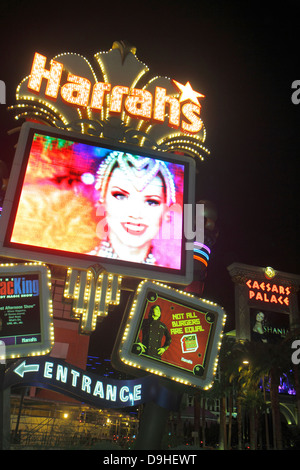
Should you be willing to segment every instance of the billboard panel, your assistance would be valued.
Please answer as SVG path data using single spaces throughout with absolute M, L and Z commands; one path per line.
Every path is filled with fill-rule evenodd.
M 124 327 L 119 343 L 115 347 L 112 361 L 117 360 L 117 355 L 124 364 L 163 376 L 178 382 L 183 382 L 190 385 L 204 388 L 209 386 L 213 380 L 225 317 L 225 311 L 218 305 L 164 285 L 149 281 L 143 281 L 139 286 L 130 311 L 127 323 Z
M 251 340 L 252 341 L 275 344 L 279 342 L 284 339 L 287 335 L 290 329 L 289 314 L 277 312 L 266 310 L 250 308 L 250 312 Z
M 55 264 L 80 268 L 87 268 L 96 263 L 101 264 L 107 271 L 118 274 L 176 282 L 186 284 L 191 283 L 193 268 L 193 251 L 186 249 L 186 232 L 191 233 L 190 227 L 185 231 L 185 211 L 190 204 L 194 205 L 195 167 L 192 158 L 123 145 L 111 145 L 102 140 L 38 125 L 25 123 L 22 129 L 0 221 L 1 234 L 0 254 L 4 256 L 38 260 Z

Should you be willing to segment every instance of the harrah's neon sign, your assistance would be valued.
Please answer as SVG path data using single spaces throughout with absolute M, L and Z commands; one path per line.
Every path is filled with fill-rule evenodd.
M 193 90 L 189 82 L 184 85 L 174 80 L 173 84 L 181 93 L 180 98 L 168 95 L 165 88 L 157 86 L 153 94 L 145 89 L 130 88 L 122 85 L 113 86 L 109 83 L 101 82 L 94 83 L 93 89 L 90 81 L 83 77 L 68 73 L 67 83 L 61 84 L 63 69 L 63 64 L 52 59 L 49 70 L 45 68 L 47 58 L 39 53 L 35 53 L 27 88 L 34 92 L 39 93 L 43 79 L 47 80 L 45 94 L 48 98 L 56 100 L 60 92 L 61 98 L 70 105 L 81 107 L 89 107 L 94 111 L 98 112 L 102 110 L 105 98 L 110 94 L 109 109 L 109 114 L 116 115 L 125 111 L 129 116 L 162 124 L 165 120 L 167 104 L 169 109 L 168 125 L 189 134 L 199 133 L 203 125 L 200 115 L 201 106 L 197 98 L 203 98 L 203 95 Z M 182 114 L 185 119 L 181 119 Z
M 250 279 L 245 283 L 249 289 L 249 300 L 254 300 L 266 303 L 271 303 L 284 306 L 284 305 L 289 306 L 289 296 L 291 292 L 290 287 L 274 284 L 276 283 L 271 284 L 270 282 L 259 282 L 255 280 Z

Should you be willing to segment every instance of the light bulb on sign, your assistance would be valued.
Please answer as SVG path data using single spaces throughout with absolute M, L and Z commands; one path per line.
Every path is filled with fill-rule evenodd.
M 265 277 L 268 279 L 272 279 L 276 274 L 275 270 L 271 267 L 266 267 L 264 271 Z

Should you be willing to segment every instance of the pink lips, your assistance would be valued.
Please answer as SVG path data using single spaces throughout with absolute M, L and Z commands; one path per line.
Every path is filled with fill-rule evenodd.
M 125 222 L 121 223 L 125 231 L 131 235 L 139 236 L 145 233 L 145 232 L 148 227 L 147 225 L 141 224 L 137 224 L 129 222 Z

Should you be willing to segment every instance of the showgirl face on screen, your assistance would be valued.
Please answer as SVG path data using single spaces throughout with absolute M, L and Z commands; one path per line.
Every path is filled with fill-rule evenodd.
M 165 162 L 151 158 L 117 152 L 112 152 L 101 164 L 97 172 L 96 187 L 99 191 L 99 207 L 98 214 L 103 214 L 105 219 L 98 224 L 97 235 L 102 242 L 92 253 L 101 256 L 109 256 L 136 263 L 159 264 L 155 247 L 171 241 L 175 230 L 181 237 L 182 223 L 182 217 L 178 225 L 178 217 L 172 217 L 177 222 L 177 227 L 173 224 L 173 234 L 168 230 L 162 231 L 162 227 L 170 226 L 171 216 L 176 209 L 182 215 L 182 205 L 176 205 L 176 192 L 174 180 L 174 176 L 169 170 Z M 179 265 L 174 254 L 172 263 L 174 267 Z

